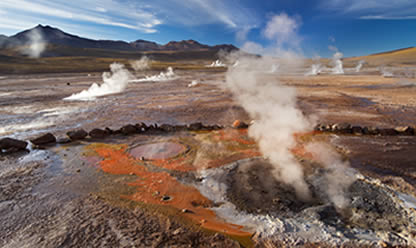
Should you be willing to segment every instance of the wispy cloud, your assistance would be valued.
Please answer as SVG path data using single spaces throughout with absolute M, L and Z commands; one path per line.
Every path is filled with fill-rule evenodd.
M 243 8 L 238 0 L 231 0 L 227 1 L 217 0 L 144 0 L 140 1 L 128 0 L 89 0 L 87 3 L 83 0 L 0 0 L 0 13 L 7 13 L 6 16 L 2 14 L 2 20 L 0 23 L 1 28 L 20 30 L 23 26 L 27 27 L 27 23 L 34 20 L 45 19 L 74 24 L 74 22 L 83 23 L 87 25 L 103 25 L 134 30 L 145 33 L 153 33 L 158 32 L 158 28 L 161 24 L 174 26 L 176 25 L 195 26 L 209 24 L 222 24 L 227 27 L 236 31 L 243 29 L 246 26 L 251 26 L 256 23 L 256 19 L 250 10 Z
M 74 21 L 79 21 L 97 24 L 133 29 L 147 33 L 157 32 L 154 27 L 161 24 L 163 22 L 150 13 L 142 10 L 129 7 L 127 4 L 123 4 L 108 0 L 99 1 L 93 0 L 88 2 L 88 6 L 97 6 L 97 8 L 92 10 L 85 7 L 85 1 L 74 0 L 69 3 L 67 1 L 57 0 L 53 1 L 37 0 L 2 0 L 0 3 L 0 10 L 3 10 L 14 13 L 25 13 L 29 15 L 46 16 L 61 19 L 66 19 Z M 102 12 L 103 6 L 107 6 L 108 12 Z M 15 20 L 17 24 L 22 20 Z
M 351 15 L 357 18 L 364 19 L 386 19 L 395 20 L 412 19 L 416 19 L 416 6 L 414 0 L 366 0 L 367 1 L 359 0 L 322 0 L 321 5 L 323 8 L 340 12 L 347 15 Z

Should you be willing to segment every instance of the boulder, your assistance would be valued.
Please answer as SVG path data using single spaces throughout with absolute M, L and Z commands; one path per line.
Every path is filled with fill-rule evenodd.
M 66 144 L 71 142 L 71 139 L 67 137 L 62 137 L 58 138 L 56 142 L 59 144 Z
M 82 129 L 77 129 L 79 130 L 75 130 L 73 131 L 67 132 L 67 135 L 72 141 L 85 139 L 88 135 L 88 133 L 86 131 Z
M 316 131 L 328 132 L 331 131 L 331 125 L 327 124 L 317 124 L 314 129 Z
M 233 128 L 239 129 L 248 128 L 248 124 L 245 123 L 239 120 L 235 120 L 232 125 Z
M 409 126 L 404 126 L 400 127 L 397 127 L 393 129 L 400 135 L 414 135 L 415 133 L 414 128 L 413 128 Z
M 212 126 L 213 131 L 214 130 L 218 130 L 223 129 L 223 126 L 215 124 L 215 125 Z
M 0 151 L 2 150 L 17 151 L 21 150 L 25 150 L 28 144 L 28 142 L 15 139 L 11 138 L 2 138 L 4 139 L 0 139 Z
M 53 134 L 49 133 L 48 133 L 41 136 L 30 140 L 34 145 L 41 145 L 52 144 L 56 143 L 56 138 Z
M 362 135 L 363 133 L 363 128 L 360 126 L 353 126 L 351 129 L 352 133 L 356 135 Z
M 94 129 L 89 132 L 89 136 L 92 138 L 101 139 L 106 137 L 110 134 L 107 130 L 97 129 L 98 128 Z
M 147 131 L 148 128 L 145 123 L 141 122 L 142 123 L 137 123 L 135 126 L 137 130 L 137 132 L 143 132 Z
M 115 133 L 115 131 L 108 127 L 107 126 L 104 130 L 110 135 Z
M 187 126 L 187 129 L 191 131 L 197 131 L 203 129 L 204 126 L 202 126 L 204 125 L 200 122 L 196 123 L 193 123 Z
M 371 135 L 378 135 L 380 134 L 380 130 L 378 128 L 374 127 L 368 127 L 367 130 L 368 130 L 368 134 Z
M 352 132 L 351 125 L 347 123 L 337 123 L 333 125 L 332 125 L 331 129 L 333 129 L 331 130 L 338 133 L 347 134 L 351 134 Z
M 398 133 L 395 129 L 391 128 L 382 128 L 384 129 L 380 129 L 379 131 L 381 135 L 386 136 L 390 136 L 397 135 Z
M 160 130 L 157 124 L 152 124 L 148 126 L 147 131 L 153 132 L 151 131 L 156 131 Z
M 187 130 L 187 126 L 183 125 L 175 125 L 174 127 L 176 131 L 186 131 Z
M 137 132 L 136 126 L 129 124 L 124 126 L 120 129 L 120 130 L 122 134 L 127 135 L 138 133 Z
M 160 129 L 166 132 L 171 132 L 175 131 L 175 127 L 171 125 L 167 124 L 162 124 L 160 127 Z

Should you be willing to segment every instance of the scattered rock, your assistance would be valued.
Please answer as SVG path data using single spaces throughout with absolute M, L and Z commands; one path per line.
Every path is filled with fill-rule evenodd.
M 138 132 L 143 132 L 147 131 L 148 128 L 145 123 L 141 122 L 142 123 L 137 123 L 135 126 Z
M 216 124 L 212 126 L 212 130 L 218 130 L 223 129 L 223 126 L 221 126 Z
M 204 126 L 202 126 L 204 125 L 200 122 L 196 123 L 193 123 L 187 126 L 187 129 L 191 131 L 197 131 L 203 129 Z
M 351 129 L 352 133 L 356 135 L 362 135 L 363 133 L 363 128 L 359 126 L 353 126 Z
M 174 127 L 176 131 L 186 131 L 187 130 L 187 126 L 185 125 L 175 125 Z
M 378 128 L 374 127 L 368 127 L 368 133 L 371 135 L 378 135 L 380 134 L 380 130 Z
M 80 140 L 85 139 L 88 135 L 88 134 L 85 130 L 81 129 L 78 130 L 67 132 L 67 136 L 72 140 Z
M 337 123 L 333 125 L 332 124 L 331 130 L 332 128 L 332 131 L 345 134 L 351 134 L 352 132 L 351 125 L 347 123 Z
M 323 124 L 319 123 L 321 124 L 317 124 L 314 129 L 316 131 L 321 131 L 325 132 L 327 131 L 331 131 L 331 125 L 327 124 Z
M 109 135 L 110 133 L 110 135 L 115 133 L 116 132 L 108 127 L 106 127 L 105 130 Z
M 379 132 L 381 135 L 386 136 L 391 136 L 396 135 L 398 134 L 395 129 L 391 128 L 382 128 L 384 129 L 380 129 Z
M 49 133 L 48 133 L 29 141 L 35 145 L 44 145 L 49 144 L 56 143 L 56 138 L 53 134 Z
M 164 124 L 160 126 L 160 129 L 166 132 L 171 132 L 175 131 L 175 130 L 174 126 L 168 124 Z
M 163 201 L 167 201 L 171 200 L 171 197 L 166 195 L 162 196 L 161 200 Z
M 190 210 L 185 208 L 183 210 L 182 208 L 182 213 L 194 213 Z
M 394 128 L 395 131 L 401 135 L 414 135 L 415 133 L 414 128 L 408 126 L 404 126 L 402 127 L 398 127 Z
M 182 233 L 183 231 L 183 229 L 181 228 L 179 228 L 175 230 L 172 232 L 173 235 L 177 235 Z
M 159 129 L 158 125 L 156 124 L 153 124 L 149 125 L 147 130 L 150 131 L 158 131 Z
M 110 133 L 109 131 L 100 129 L 94 129 L 88 133 L 91 138 L 95 138 L 99 139 L 107 137 Z
M 15 139 L 11 138 L 4 138 L 0 140 L 0 150 L 8 150 L 11 152 L 22 150 L 25 150 L 28 144 L 28 142 Z
M 239 129 L 248 128 L 248 124 L 245 123 L 239 120 L 235 120 L 232 125 L 233 128 Z
M 58 138 L 56 142 L 59 144 L 66 144 L 71 142 L 71 139 L 67 137 L 60 137 L 62 138 Z
M 124 126 L 120 129 L 120 130 L 122 134 L 127 135 L 138 133 L 137 132 L 136 126 L 129 124 Z

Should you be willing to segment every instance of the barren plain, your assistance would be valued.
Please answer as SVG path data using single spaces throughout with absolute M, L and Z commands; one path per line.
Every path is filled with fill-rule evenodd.
M 101 81 L 101 73 L 84 73 L 5 75 L 0 78 L 0 136 L 28 140 L 49 132 L 58 137 L 57 145 L 35 146 L 28 151 L 0 154 L 0 247 L 9 247 L 264 247 L 278 246 L 295 247 L 416 247 L 415 221 L 416 217 L 416 138 L 414 131 L 406 134 L 400 132 L 369 134 L 363 131 L 365 127 L 383 129 L 407 127 L 414 128 L 416 121 L 416 78 L 406 76 L 383 77 L 375 67 L 368 67 L 359 72 L 340 75 L 319 75 L 315 76 L 268 74 L 264 80 L 277 80 L 295 88 L 298 96 L 298 106 L 306 116 L 312 116 L 317 125 L 338 126 L 344 123 L 361 128 L 359 132 L 336 132 L 310 128 L 311 133 L 299 134 L 299 146 L 292 151 L 307 171 L 307 183 L 311 189 L 316 189 L 312 200 L 307 202 L 297 199 L 292 189 L 274 179 L 268 162 L 261 155 L 256 143 L 248 136 L 246 127 L 232 128 L 235 119 L 249 124 L 251 119 L 226 88 L 225 70 L 207 68 L 174 70 L 177 77 L 168 81 L 130 83 L 123 92 L 100 97 L 90 101 L 63 101 L 64 98 L 89 87 L 92 83 Z M 327 143 L 348 162 L 357 180 L 346 191 L 351 204 L 347 212 L 339 211 L 321 197 L 319 192 L 319 169 L 314 169 L 315 160 L 302 150 L 302 144 L 312 140 Z M 82 128 L 88 132 L 96 128 L 114 130 L 112 134 L 102 138 L 89 138 L 67 143 L 66 132 Z M 125 125 L 142 123 L 137 132 L 116 132 Z M 137 78 L 158 73 L 160 71 L 146 71 L 135 74 Z M 396 67 L 394 75 L 405 75 L 403 67 Z M 168 125 L 161 128 L 153 127 L 145 132 L 151 124 Z M 193 122 L 217 128 L 204 128 L 199 124 L 192 128 Z M 195 79 L 199 84 L 189 86 Z

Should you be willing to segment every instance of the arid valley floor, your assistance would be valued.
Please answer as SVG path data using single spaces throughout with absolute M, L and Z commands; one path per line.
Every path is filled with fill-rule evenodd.
M 94 82 L 101 82 L 101 73 L 83 73 L 6 75 L 0 78 L 0 136 L 26 140 L 51 132 L 59 139 L 56 144 L 32 148 L 28 151 L 0 155 L 0 247 L 271 247 L 275 246 L 294 247 L 416 247 L 416 137 L 413 131 L 397 131 L 402 127 L 414 127 L 416 123 L 416 78 L 403 76 L 383 77 L 375 67 L 340 75 L 319 75 L 313 76 L 268 74 L 266 80 L 278 80 L 296 89 L 299 107 L 305 115 L 312 116 L 318 126 L 346 123 L 358 128 L 340 132 L 311 127 L 310 132 L 298 135 L 299 145 L 292 150 L 309 175 L 310 188 L 318 187 L 314 179 L 320 172 L 313 167 L 317 162 L 303 150 L 303 145 L 311 141 L 319 141 L 330 145 L 350 166 L 357 180 L 348 188 L 348 198 L 352 200 L 347 213 L 342 213 L 320 198 L 318 191 L 311 202 L 303 202 L 295 198 L 293 190 L 276 181 L 270 172 L 270 166 L 261 155 L 255 142 L 248 136 L 246 127 L 232 128 L 235 119 L 250 124 L 250 116 L 239 105 L 225 86 L 225 69 L 209 69 L 175 70 L 176 78 L 167 81 L 130 83 L 124 92 L 100 97 L 92 101 L 66 101 L 62 99 L 89 87 Z M 88 132 L 95 128 L 117 130 L 129 124 L 135 125 L 139 123 L 170 125 L 145 132 L 140 127 L 134 132 L 116 132 L 100 139 L 90 137 L 77 141 L 66 143 L 66 132 L 82 128 Z M 370 134 L 362 127 L 371 127 L 388 131 Z M 156 74 L 160 71 L 139 72 L 136 77 Z M 202 128 L 192 123 L 201 123 L 215 128 Z M 200 83 L 195 86 L 187 87 L 194 79 Z M 394 70 L 396 75 L 402 75 L 399 67 Z

